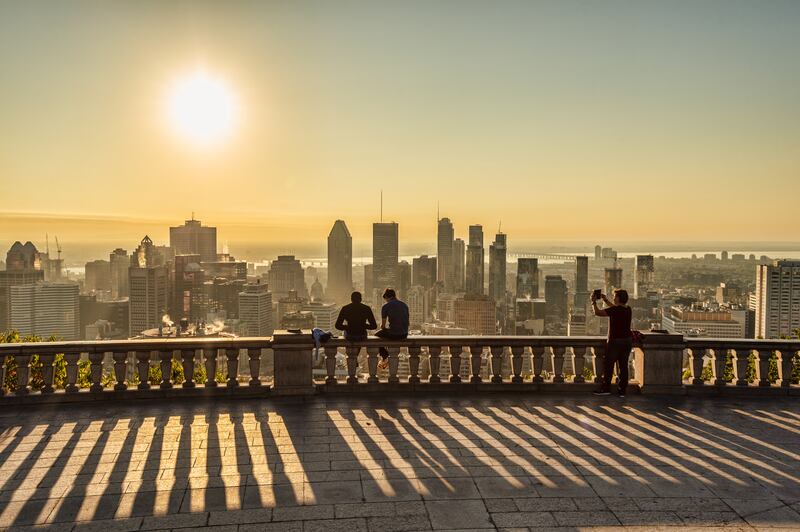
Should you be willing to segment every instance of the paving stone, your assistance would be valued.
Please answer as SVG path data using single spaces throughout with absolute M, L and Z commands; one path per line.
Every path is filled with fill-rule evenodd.
M 334 505 L 315 505 L 312 506 L 277 507 L 273 509 L 272 519 L 274 522 L 281 521 L 296 521 L 326 519 L 334 519 Z
M 566 512 L 552 512 L 552 515 L 558 524 L 562 526 L 581 527 L 611 525 L 619 525 L 619 522 L 613 513 L 606 511 L 594 511 L 590 512 L 572 511 Z
M 452 478 L 448 479 L 427 479 L 418 481 L 424 500 L 450 499 L 480 499 L 481 495 L 472 479 L 466 478 Z
M 663 511 L 615 511 L 614 514 L 617 518 L 624 526 L 635 525 L 680 525 L 684 523 L 675 513 Z
M 294 521 L 292 522 L 264 523 L 256 524 L 245 524 L 239 525 L 238 532 L 303 532 L 303 521 Z
M 345 519 L 321 520 L 312 520 L 303 522 L 303 532 L 368 532 L 367 524 L 365 518 L 347 518 Z
M 398 501 L 421 500 L 422 498 L 420 485 L 418 480 L 414 479 L 392 480 L 368 480 L 362 481 L 362 486 L 364 498 L 367 502 L 376 501 Z
M 741 516 L 745 517 L 784 506 L 783 501 L 772 499 L 749 499 L 727 498 L 722 500 L 727 507 L 722 510 L 731 509 Z
M 519 511 L 526 512 L 570 511 L 571 510 L 578 510 L 576 505 L 571 498 L 564 498 L 548 497 L 546 498 L 515 498 L 513 501 Z M 605 509 L 605 505 L 601 508 Z M 492 500 L 487 498 L 487 501 Z
M 401 532 L 412 531 L 431 530 L 431 525 L 427 515 L 399 515 L 391 517 L 373 517 L 367 518 L 367 522 L 370 532 Z
M 272 519 L 272 508 L 253 508 L 251 509 L 220 511 L 214 511 L 210 512 L 208 524 L 213 525 L 242 524 L 268 522 Z
M 475 529 L 486 528 L 493 529 L 494 527 L 490 519 L 489 514 L 482 500 L 471 500 L 449 501 L 426 501 L 427 512 L 433 529 L 464 529 L 468 528 Z
M 504 528 L 513 527 L 528 527 L 533 528 L 553 526 L 557 524 L 553 515 L 548 512 L 515 512 L 511 513 L 493 513 L 491 516 L 495 526 Z
M 800 529 L 800 514 L 787 506 L 768 510 L 758 513 L 750 515 L 744 518 L 750 525 L 758 527 L 783 527 Z
M 536 497 L 538 494 L 531 481 L 528 477 L 480 477 L 473 479 L 482 497 L 487 498 L 505 498 L 528 497 Z
M 75 532 L 132 532 L 140 529 L 143 519 L 142 517 L 136 517 L 134 518 L 107 520 L 98 520 L 90 522 L 76 523 L 73 530 Z
M 337 519 L 342 518 L 365 517 L 391 516 L 396 515 L 396 503 L 390 502 L 374 502 L 370 503 L 361 503 L 335 504 L 335 516 Z
M 484 499 L 483 501 L 486 507 L 489 512 L 511 512 L 517 510 L 517 506 L 513 499 Z
M 208 514 L 204 513 L 198 513 L 196 514 L 177 514 L 154 517 L 152 516 L 144 518 L 140 530 L 150 530 L 170 528 L 197 528 L 207 526 Z
M 304 483 L 304 498 L 305 504 L 326 504 L 352 502 L 361 502 L 364 498 L 361 481 L 324 482 Z

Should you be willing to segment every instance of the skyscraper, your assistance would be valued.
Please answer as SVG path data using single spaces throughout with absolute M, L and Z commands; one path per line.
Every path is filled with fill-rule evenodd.
M 594 249 L 594 256 L 595 260 L 600 260 L 602 257 L 602 248 L 600 245 L 596 245 Z
M 438 221 L 437 238 L 437 257 L 438 263 L 437 280 L 443 282 L 445 292 L 450 292 L 454 291 L 455 285 L 453 252 L 454 232 L 453 226 L 449 218 L 443 218 Z
M 239 294 L 239 315 L 241 323 L 241 334 L 245 336 L 269 336 L 273 334 L 272 315 L 272 295 L 269 291 L 267 285 L 258 282 L 246 284 L 243 291 Z
M 622 288 L 623 270 L 615 262 L 614 266 L 609 268 L 605 268 L 604 273 L 604 293 L 611 299 L 614 289 Z
M 117 248 L 109 254 L 111 285 L 111 295 L 112 299 L 118 299 L 128 297 L 129 293 L 129 288 L 128 279 L 129 281 L 128 269 L 130 265 L 130 260 L 125 249 Z
M 393 222 L 386 223 L 373 223 L 373 285 L 374 289 L 383 290 L 389 287 L 396 287 L 397 281 L 399 234 L 399 227 L 397 223 Z
M 588 278 L 588 266 L 589 258 L 586 256 L 576 256 L 576 271 L 575 284 L 574 305 L 575 313 L 585 315 L 589 299 Z
M 489 256 L 489 297 L 499 303 L 505 300 L 506 286 L 506 234 L 502 233 L 498 233 L 495 238 L 494 242 L 490 245 Z
M 519 258 L 517 263 L 516 294 L 516 298 L 532 298 L 534 299 L 539 297 L 539 280 L 538 259 L 534 258 Z
M 277 260 L 271 262 L 268 274 L 268 285 L 274 298 L 279 299 L 287 296 L 290 290 L 295 290 L 302 298 L 307 296 L 303 269 L 300 261 L 296 259 L 294 255 L 282 255 L 277 257 Z
M 654 259 L 652 255 L 637 255 L 635 269 L 635 299 L 647 297 L 647 292 L 655 289 L 654 282 Z
M 10 296 L 10 287 L 18 285 L 34 284 L 45 279 L 45 273 L 42 268 L 39 253 L 35 246 L 29 241 L 24 245 L 17 240 L 11 247 L 7 253 L 5 271 L 0 271 L 0 332 L 8 330 L 10 326 L 11 305 Z
M 84 288 L 85 292 L 104 291 L 111 291 L 110 262 L 103 260 L 95 260 L 85 263 L 85 281 Z
M 757 266 L 756 274 L 755 315 L 755 333 L 757 337 L 768 339 L 774 339 L 786 336 L 793 337 L 796 330 L 800 328 L 800 260 L 779 260 L 769 264 L 761 264 Z
M 195 254 L 200 255 L 202 261 L 211 262 L 216 260 L 217 250 L 217 231 L 216 227 L 203 227 L 200 221 L 193 218 L 190 220 L 186 220 L 183 226 L 170 227 L 170 247 L 174 255 L 183 254 Z
M 162 322 L 162 317 L 166 314 L 168 307 L 168 272 L 163 260 L 163 256 L 157 251 L 151 239 L 146 235 L 132 256 L 129 271 L 130 307 L 129 318 L 130 322 L 129 333 L 133 336 L 140 334 L 144 330 L 158 327 Z
M 188 255 L 176 255 L 173 262 L 172 293 L 172 303 L 170 307 L 171 319 L 176 322 L 183 318 L 187 318 L 191 322 L 205 319 L 207 308 L 205 281 L 205 272 L 200 263 L 200 256 L 196 254 Z
M 483 295 L 466 295 L 462 298 L 459 298 L 454 301 L 454 320 L 456 327 L 461 327 L 466 329 L 469 334 L 484 335 L 492 335 L 497 334 L 496 315 L 496 309 L 495 302 L 487 296 Z
M 412 264 L 412 285 L 416 285 L 421 286 L 427 290 L 432 288 L 437 279 L 437 257 L 430 257 L 426 255 L 421 256 L 413 259 Z
M 469 228 L 469 239 L 466 251 L 465 289 L 467 294 L 480 295 L 484 294 L 484 274 L 485 262 L 483 240 L 483 233 L 481 225 L 471 225 Z
M 353 290 L 352 267 L 352 236 L 343 220 L 336 220 L 328 236 L 327 245 L 328 272 L 327 293 L 329 298 L 339 303 L 349 302 L 350 294 Z
M 567 283 L 560 275 L 547 275 L 545 278 L 545 295 L 546 307 L 545 328 L 549 334 L 564 335 L 567 329 L 568 309 L 567 298 L 568 294 Z
M 12 311 L 11 320 L 11 328 L 19 331 L 21 335 L 35 335 L 45 338 L 54 336 L 61 340 L 80 340 L 82 337 L 80 329 L 79 287 L 76 283 L 64 282 L 46 282 L 42 281 L 35 284 L 15 285 L 10 287 L 10 295 Z
M 405 299 L 408 291 L 412 284 L 412 266 L 405 260 L 398 263 L 397 284 L 396 288 L 398 295 L 401 299 Z
M 456 238 L 453 243 L 453 292 L 464 292 L 465 284 L 465 242 L 460 238 Z

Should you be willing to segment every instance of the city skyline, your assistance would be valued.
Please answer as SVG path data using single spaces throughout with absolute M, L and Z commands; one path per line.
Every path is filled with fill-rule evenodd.
M 289 6 L 262 4 L 116 4 L 99 9 L 89 1 L 50 5 L 9 1 L 0 8 L 0 62 L 8 76 L 0 91 L 0 189 L 4 214 L 0 239 L 14 241 L 10 234 L 60 232 L 66 242 L 105 235 L 134 239 L 124 223 L 101 228 L 108 216 L 136 221 L 184 219 L 194 209 L 218 226 L 227 226 L 229 241 L 306 242 L 335 218 L 346 218 L 355 235 L 379 219 L 378 187 L 384 189 L 384 218 L 402 223 L 407 241 L 424 241 L 438 199 L 444 216 L 494 230 L 499 223 L 518 240 L 688 241 L 768 239 L 794 243 L 791 194 L 773 194 L 769 205 L 752 203 L 752 186 L 781 191 L 795 180 L 794 141 L 800 134 L 800 106 L 789 89 L 799 85 L 800 75 L 793 53 L 800 41 L 800 4 L 774 1 L 766 8 L 744 2 L 699 2 L 679 7 L 656 3 L 579 5 L 572 2 L 514 2 L 456 10 L 451 2 L 406 4 L 392 8 L 374 3 L 315 4 L 312 18 L 299 2 Z M 201 149 L 174 132 L 163 106 L 175 82 L 193 80 L 198 69 L 223 82 L 237 102 L 238 123 L 219 144 Z M 675 212 L 695 212 L 704 205 L 748 216 L 729 216 L 723 224 L 701 224 L 691 215 L 665 217 Z M 335 190 L 348 203 L 309 201 L 308 190 Z M 225 186 L 231 191 L 224 202 L 216 192 Z M 612 208 L 622 199 L 624 213 Z M 35 218 L 52 218 L 44 227 Z

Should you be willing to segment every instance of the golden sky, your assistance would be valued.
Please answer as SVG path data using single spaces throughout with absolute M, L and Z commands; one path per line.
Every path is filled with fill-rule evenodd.
M 0 240 L 40 239 L 46 230 L 65 239 L 130 238 L 151 228 L 180 224 L 194 212 L 231 240 L 322 241 L 336 218 L 345 218 L 356 238 L 368 239 L 379 212 L 379 190 L 384 189 L 384 217 L 401 223 L 401 239 L 434 240 L 437 200 L 463 239 L 470 223 L 483 223 L 488 238 L 500 221 L 512 240 L 742 240 L 797 241 L 796 185 L 800 179 L 800 61 L 800 3 L 789 1 L 604 2 L 462 1 L 199 2 L 165 1 L 107 2 L 37 2 L 6 0 L 0 9 Z M 239 104 L 240 122 L 225 141 L 199 148 L 169 126 L 165 104 L 171 86 L 200 68 L 223 80 Z

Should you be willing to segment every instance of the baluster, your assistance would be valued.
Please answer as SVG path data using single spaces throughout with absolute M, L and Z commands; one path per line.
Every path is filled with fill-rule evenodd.
M 491 382 L 494 383 L 503 383 L 502 370 L 502 366 L 503 346 L 488 346 L 487 348 L 489 353 L 490 365 L 492 373 Z
M 703 361 L 705 350 L 701 348 L 692 348 L 692 384 L 696 386 L 701 386 L 705 385 L 702 375 L 704 365 Z
M 204 383 L 205 387 L 217 387 L 216 377 L 217 359 L 216 361 L 217 353 L 217 349 L 211 348 L 203 348 L 201 351 L 204 359 L 204 363 L 206 371 L 206 382 Z
M 31 355 L 25 354 L 19 354 L 14 356 L 17 364 L 17 386 L 15 391 L 15 395 L 21 396 L 29 394 L 30 390 L 29 386 L 30 366 Z
M 429 383 L 441 383 L 440 371 L 441 353 L 443 347 L 437 346 L 428 346 L 430 371 Z
M 99 392 L 103 391 L 102 378 L 102 363 L 105 353 L 101 352 L 90 352 L 89 355 L 91 379 L 92 383 L 90 387 L 90 392 Z
M 251 378 L 249 382 L 249 386 L 261 386 L 260 375 L 260 368 L 261 348 L 247 348 L 249 369 Z
M 409 375 L 408 382 L 416 384 L 420 382 L 419 371 L 420 360 L 421 346 L 411 346 L 408 348 L 409 356 Z
M 796 352 L 794 349 L 787 346 L 780 351 L 781 363 L 781 387 L 787 388 L 791 386 L 791 377 L 793 370 L 793 362 Z
M 336 356 L 337 352 L 336 349 L 328 347 L 330 348 L 323 348 L 324 352 L 326 369 L 326 375 L 325 383 L 331 385 L 337 384 L 337 381 L 335 373 L 336 369 Z
M 182 385 L 183 388 L 194 388 L 195 386 L 194 378 L 195 362 L 195 349 L 185 349 L 181 351 L 181 356 L 184 375 L 184 381 Z
M 714 363 L 715 377 L 714 384 L 717 386 L 725 386 L 726 382 L 724 376 L 726 366 L 727 350 L 723 348 L 714 348 Z
M 451 373 L 449 381 L 452 383 L 461 383 L 460 369 L 461 371 L 461 355 L 463 348 L 462 346 L 449 346 L 448 350 L 450 354 L 450 363 Z
M 350 384 L 357 384 L 358 382 L 357 372 L 358 362 L 358 355 L 361 347 L 351 346 L 346 347 L 347 359 L 347 368 L 348 372 L 347 383 Z
M 738 350 L 733 350 L 735 357 L 736 378 L 737 376 L 736 385 L 739 386 L 748 386 L 748 382 L 746 373 L 749 360 L 750 350 L 748 349 L 740 349 Z
M 66 370 L 67 384 L 65 388 L 66 393 L 76 393 L 80 390 L 77 384 L 78 370 L 78 364 L 80 357 L 80 352 L 64 353 L 64 359 L 66 362 Z
M 138 390 L 146 390 L 150 389 L 149 376 L 149 364 L 151 355 L 151 351 L 136 351 L 137 368 L 139 379 Z
M 573 382 L 576 383 L 585 383 L 584 371 L 587 359 L 591 354 L 590 347 L 584 347 L 584 354 L 579 355 L 576 349 L 577 348 L 573 348 L 574 362 L 574 370 L 575 374 Z
M 520 346 L 515 346 L 511 347 L 512 355 L 512 367 L 513 375 L 511 381 L 513 383 L 523 383 L 523 377 L 521 376 L 523 365 L 523 359 L 524 347 Z
M 770 387 L 771 384 L 769 380 L 769 361 L 772 351 L 768 350 L 759 349 L 758 352 L 759 384 L 759 387 Z
M 41 391 L 42 394 L 50 394 L 54 393 L 54 369 L 55 353 L 49 353 L 47 354 L 40 354 L 39 359 L 42 364 L 43 378 L 43 387 Z
M 128 356 L 128 352 L 114 352 L 112 356 L 114 361 L 114 370 L 116 382 L 114 386 L 114 391 L 123 391 L 127 389 L 127 385 L 125 381 L 126 377 L 126 365 Z
M 378 367 L 378 359 L 379 347 L 367 347 L 368 361 L 367 359 L 369 377 L 368 378 L 368 383 L 378 383 L 379 379 L 377 375 Z
M 159 351 L 158 353 L 160 370 L 161 370 L 161 380 L 158 386 L 162 389 L 170 389 L 173 387 L 172 380 L 172 367 L 173 351 Z
M 400 349 L 395 347 L 388 348 L 389 353 L 388 366 L 388 383 L 399 383 L 399 378 L 397 374 L 398 370 L 399 360 L 399 353 Z
M 594 355 L 593 359 L 594 369 L 594 383 L 598 384 L 602 383 L 602 377 L 604 369 L 604 354 L 606 347 L 605 345 L 600 345 L 596 346 L 593 346 L 592 349 Z
M 551 348 L 554 356 L 553 361 L 553 370 L 554 374 L 553 381 L 555 383 L 564 383 L 564 378 L 563 371 L 564 361 L 565 347 L 561 346 L 552 346 Z
M 629 382 L 638 382 L 637 378 L 636 367 L 636 354 L 637 350 L 636 348 L 632 348 L 629 354 L 628 366 L 629 372 Z
M 226 348 L 225 352 L 227 371 L 227 378 L 226 387 L 238 387 L 239 385 L 238 379 L 239 371 L 239 360 L 240 350 L 237 348 Z
M 533 355 L 534 373 L 533 382 L 539 383 L 544 382 L 542 375 L 544 360 L 544 347 L 540 346 L 531 346 L 531 348 Z
M 5 384 L 6 378 L 6 371 L 7 359 L 6 355 L 0 355 L 0 398 L 6 394 Z
M 470 369 L 471 373 L 470 382 L 475 384 L 483 382 L 480 375 L 482 356 L 482 347 L 473 345 L 466 347 L 466 351 L 471 354 L 468 358 L 470 363 Z

